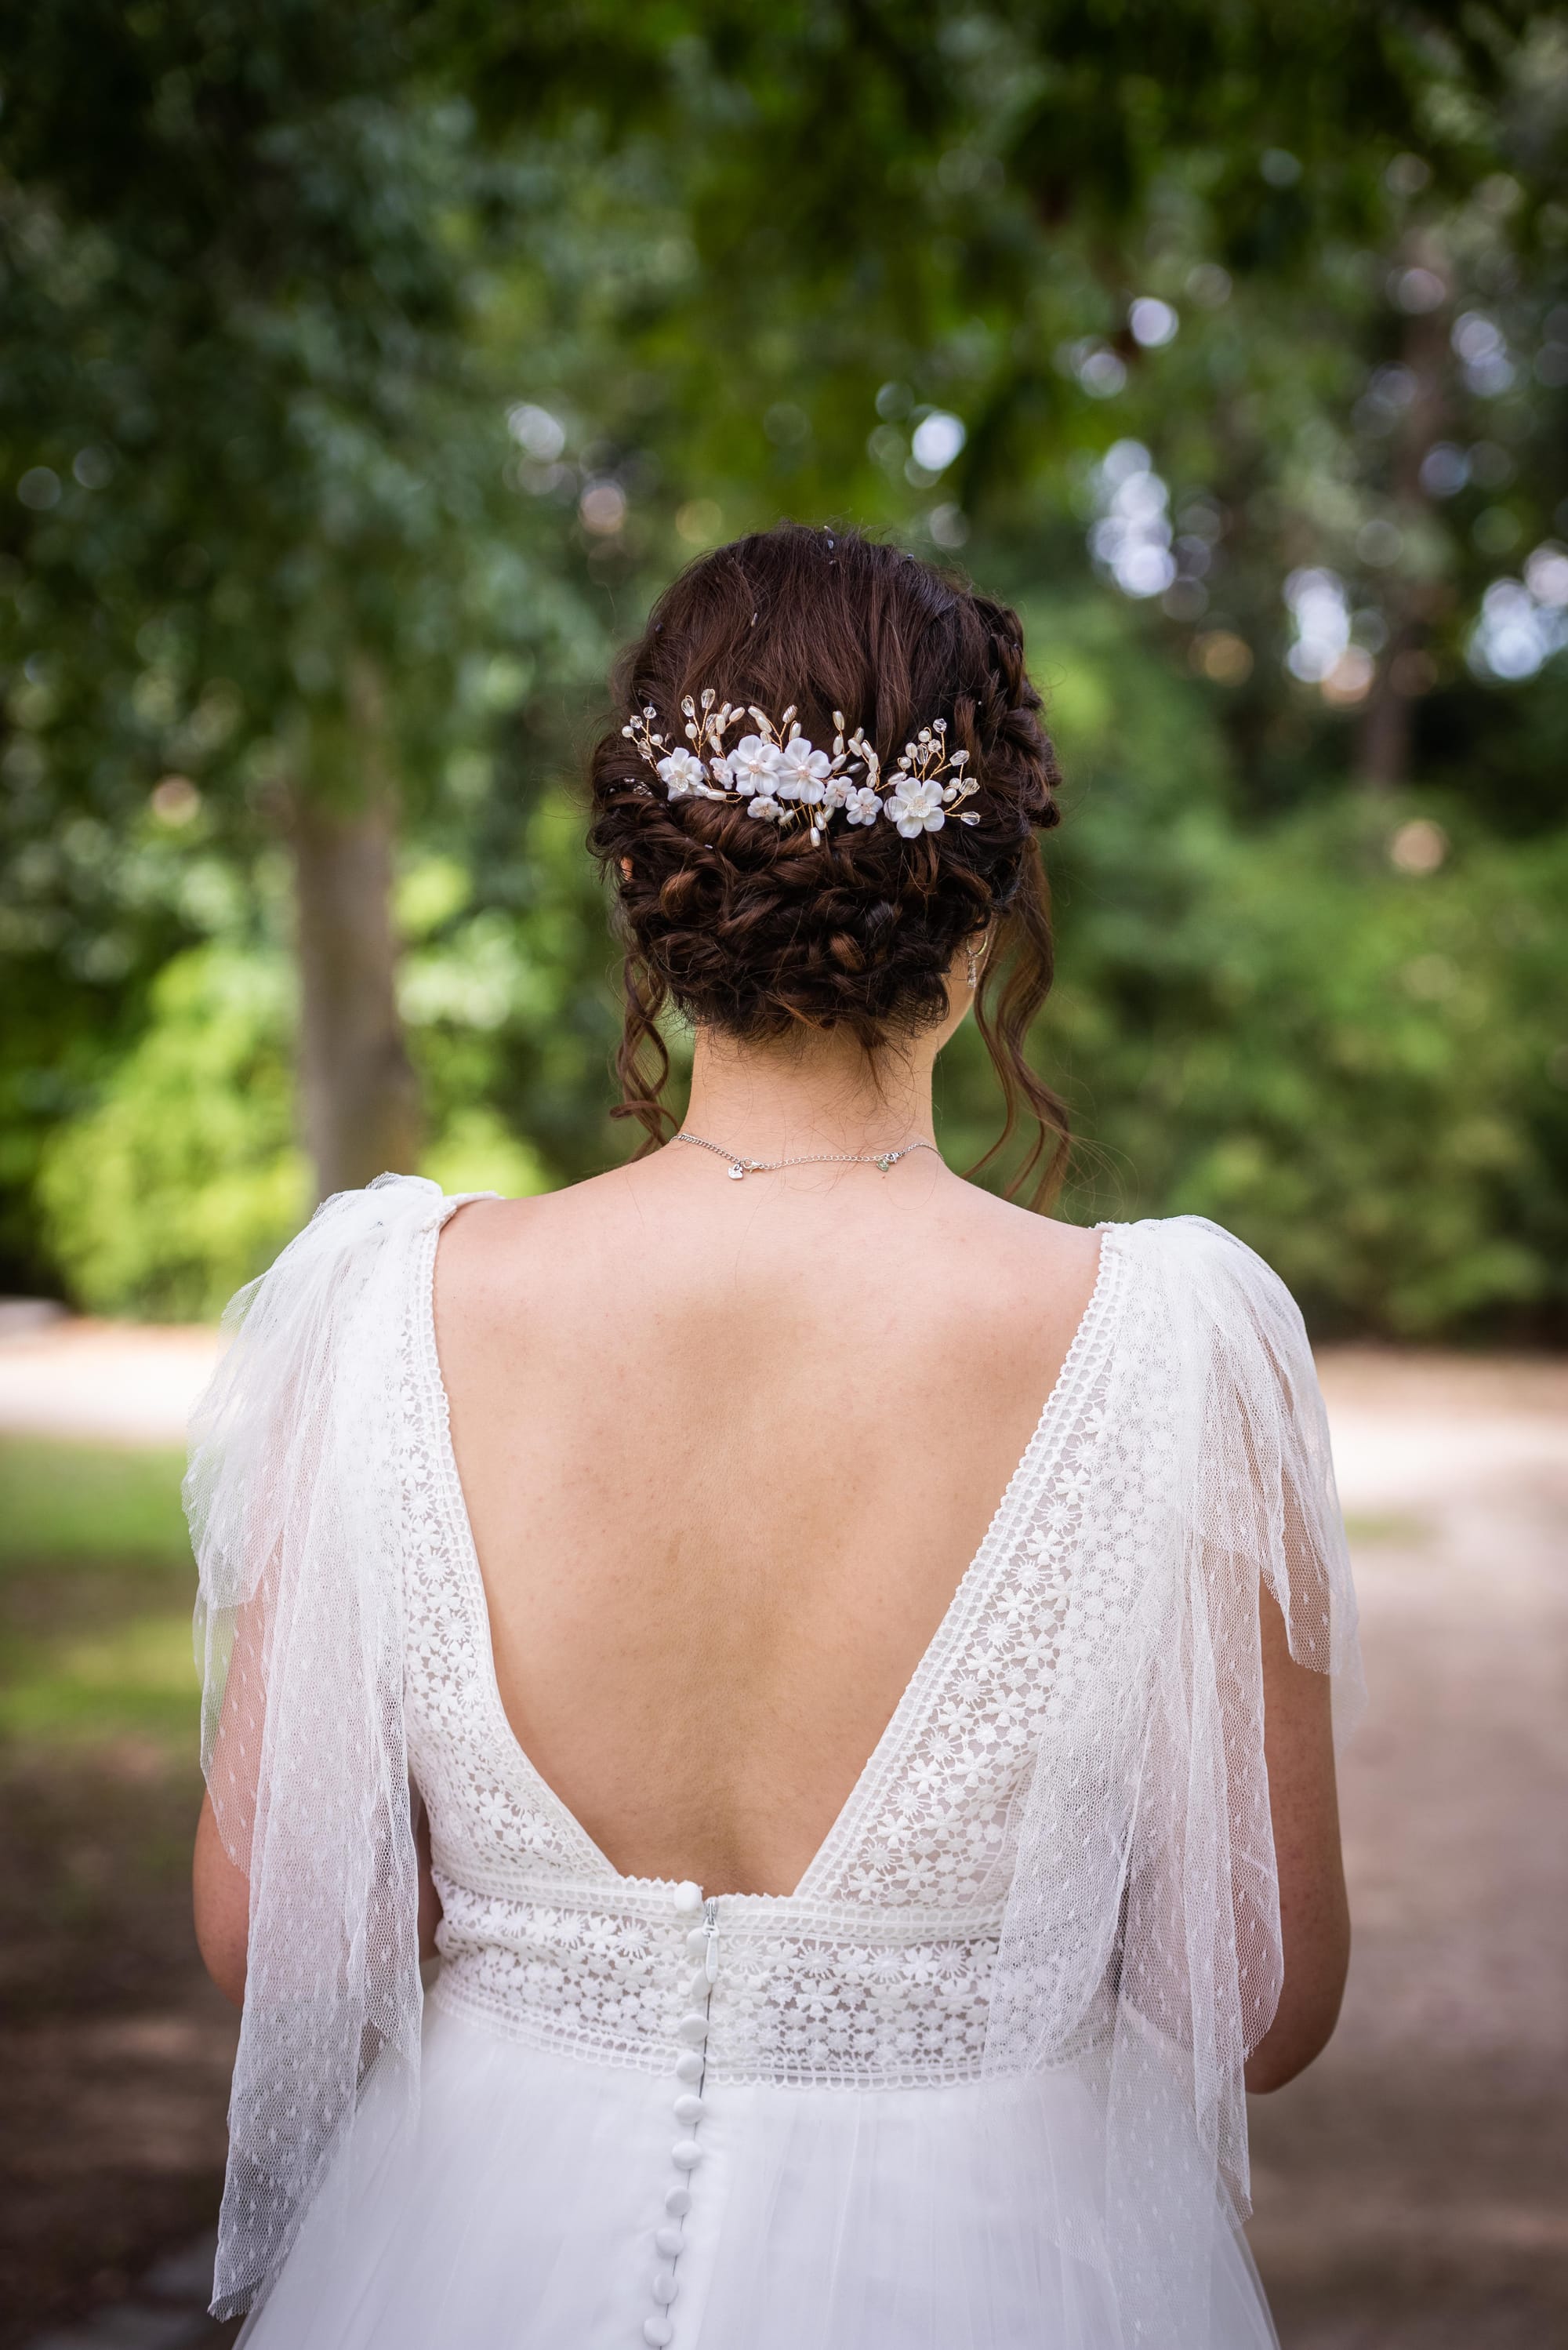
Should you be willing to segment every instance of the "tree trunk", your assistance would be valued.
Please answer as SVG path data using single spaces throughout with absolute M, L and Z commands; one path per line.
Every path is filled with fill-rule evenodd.
M 1391 631 L 1389 643 L 1376 670 L 1356 733 L 1355 758 L 1355 775 L 1363 786 L 1377 793 L 1401 786 L 1407 778 L 1413 733 L 1411 695 L 1401 676 L 1399 661 L 1419 643 L 1419 629 L 1408 623 Z
M 1384 601 L 1389 633 L 1363 712 L 1355 749 L 1355 769 L 1362 785 L 1376 794 L 1399 787 L 1407 781 L 1413 738 L 1413 700 L 1427 688 L 1421 681 L 1424 649 L 1435 599 L 1433 583 L 1397 573 Z M 1413 378 L 1414 391 L 1397 430 L 1393 447 L 1390 488 L 1398 521 L 1407 531 L 1422 527 L 1433 504 L 1420 478 L 1426 452 L 1441 433 L 1447 412 L 1445 375 L 1448 355 L 1446 311 L 1418 314 L 1407 319 L 1400 357 Z M 1415 239 L 1407 244 L 1400 257 L 1405 263 L 1441 261 Z
M 363 679 L 354 698 L 363 788 L 355 803 L 339 806 L 297 790 L 290 796 L 289 828 L 296 886 L 296 944 L 300 982 L 299 1078 L 302 1121 L 320 1196 L 363 1185 L 385 1170 L 413 1172 L 418 1158 L 421 1125 L 418 1082 L 407 1053 L 396 1002 L 397 942 L 391 900 L 395 829 L 395 802 L 379 766 L 379 712 Z

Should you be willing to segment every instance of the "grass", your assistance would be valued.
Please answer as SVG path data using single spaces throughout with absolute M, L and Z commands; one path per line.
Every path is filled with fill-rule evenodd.
M 1392 1544 L 1411 1546 L 1429 1541 L 1432 1532 L 1431 1522 L 1412 1514 L 1394 1513 L 1346 1513 L 1345 1521 L 1347 1536 L 1352 1544 Z
M 111 1558 L 174 1575 L 190 1573 L 190 1554 L 179 1494 L 184 1456 L 176 1451 L 130 1450 L 27 1438 L 0 1437 L 0 1578 L 22 1563 L 57 1562 L 66 1568 Z
M 191 1742 L 194 1736 L 195 1707 L 191 1628 L 187 1616 L 140 1618 L 99 1638 L 57 1643 L 25 1655 L 18 1670 L 0 1690 L 0 1737 L 33 1743 L 96 1742 L 130 1737 L 150 1739 L 161 1747 Z
M 0 1742 L 15 1751 L 150 1743 L 171 1761 L 193 1752 L 198 1694 L 189 1632 L 195 1576 L 180 1503 L 181 1454 L 0 1438 Z
M 189 1857 L 202 1788 L 197 1761 L 198 1691 L 190 1637 L 195 1577 L 180 1504 L 180 1454 L 0 1437 L 0 2350 L 16 2350 L 118 2298 L 155 2255 L 188 2242 L 216 2214 L 234 2019 L 201 1969 L 190 1920 Z

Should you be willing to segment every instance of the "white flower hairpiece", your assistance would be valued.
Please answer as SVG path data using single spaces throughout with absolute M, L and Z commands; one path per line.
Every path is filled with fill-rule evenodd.
M 846 737 L 844 714 L 836 711 L 832 753 L 818 749 L 802 733 L 793 704 L 775 723 L 757 707 L 720 706 L 712 689 L 702 690 L 700 703 L 688 695 L 682 702 L 688 747 L 673 746 L 651 726 L 659 712 L 649 704 L 621 729 L 664 785 L 670 802 L 690 796 L 744 805 L 749 816 L 784 827 L 804 818 L 815 847 L 831 816 L 841 812 L 851 826 L 869 826 L 884 816 L 906 839 L 941 829 L 950 813 L 971 827 L 980 820 L 975 813 L 960 810 L 960 803 L 978 791 L 979 781 L 966 775 L 967 751 L 947 752 L 945 720 L 920 729 L 888 773 L 860 727 Z M 748 718 L 755 727 L 727 750 L 724 736 Z

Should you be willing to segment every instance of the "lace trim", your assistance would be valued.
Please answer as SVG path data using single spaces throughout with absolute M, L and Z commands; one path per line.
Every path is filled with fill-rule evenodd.
M 512 1732 L 499 1692 L 483 1585 L 452 1446 L 449 1404 L 436 1351 L 432 1280 L 441 1230 L 459 1202 L 450 1201 L 421 1240 L 400 1365 L 405 1440 L 401 1456 L 409 1540 L 405 1569 L 408 1605 L 407 1694 L 411 1703 L 410 1744 L 426 1804 L 469 1825 L 477 1854 L 547 1864 L 577 1876 L 603 1875 L 610 1865 L 535 1771 Z
M 985 2040 L 989 1991 L 1002 1919 L 929 1916 L 875 1918 L 812 1903 L 784 1935 L 762 1897 L 739 1896 L 712 1903 L 719 1944 L 715 1980 L 707 1999 L 707 2065 L 715 2079 L 791 2085 L 919 2085 L 978 2077 Z M 433 1997 L 512 2039 L 657 2074 L 669 2070 L 680 2051 L 679 2026 L 693 2002 L 688 1918 L 672 1913 L 670 1888 L 607 1908 L 586 1887 L 576 1897 L 506 1902 L 482 1896 L 438 1874 L 445 1912 L 438 1935 L 443 1963 Z
M 1080 1398 L 1104 1372 L 1121 1283 L 1120 1228 L 1103 1225 L 1095 1286 L 1040 1418 L 976 1554 L 870 1761 L 798 1890 L 836 1890 L 839 1897 L 870 1904 L 1001 1899 L 1011 1872 L 1010 1815 L 1047 1715 L 1068 1612 L 1067 1560 L 1037 1544 L 1038 1524 L 1054 1499 L 1060 1462 L 1085 1439 L 1076 1418 Z

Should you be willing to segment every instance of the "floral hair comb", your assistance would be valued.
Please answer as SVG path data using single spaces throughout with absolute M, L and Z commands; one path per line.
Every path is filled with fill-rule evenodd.
M 716 705 L 714 691 L 704 688 L 699 703 L 688 695 L 681 703 L 689 748 L 670 745 L 663 734 L 650 730 L 659 712 L 649 704 L 621 729 L 664 785 L 670 802 L 690 796 L 744 805 L 750 817 L 784 827 L 805 818 L 815 847 L 830 817 L 841 812 L 850 826 L 868 826 L 885 816 L 905 839 L 941 829 L 950 812 L 968 826 L 980 821 L 975 812 L 958 812 L 959 803 L 979 791 L 979 782 L 966 775 L 967 751 L 947 752 L 945 720 L 920 729 L 888 773 L 860 727 L 846 737 L 844 714 L 836 711 L 832 753 L 818 749 L 803 734 L 792 705 L 776 723 L 756 706 Z M 749 718 L 754 727 L 726 750 L 724 736 Z

